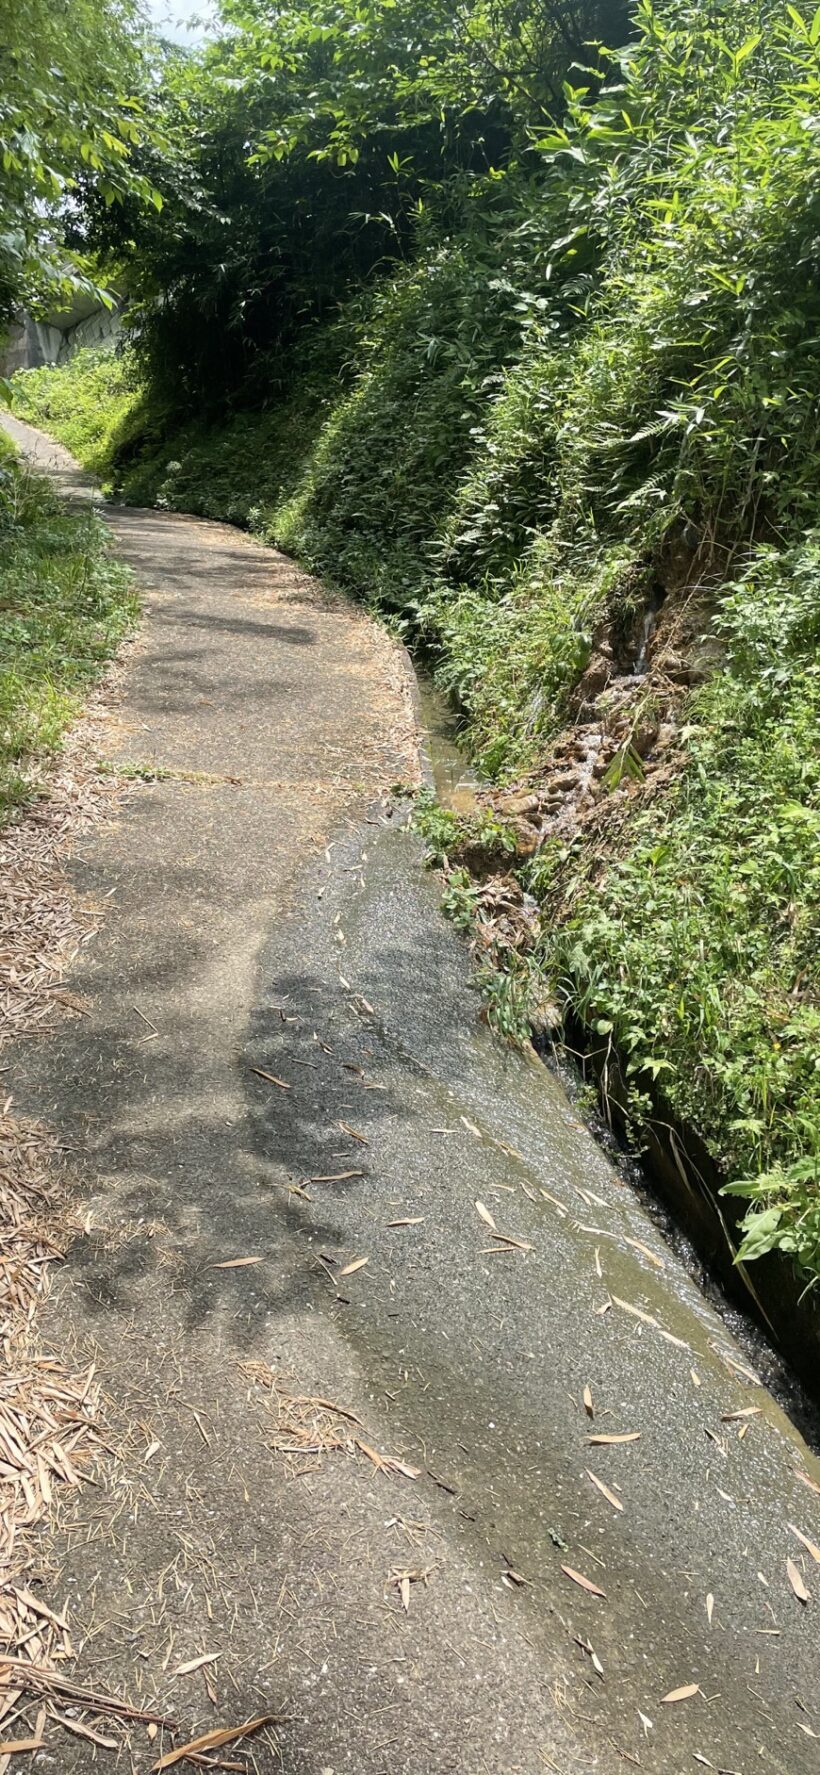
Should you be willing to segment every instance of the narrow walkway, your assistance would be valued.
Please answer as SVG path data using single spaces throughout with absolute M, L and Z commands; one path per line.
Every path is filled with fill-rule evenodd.
M 146 593 L 145 631 L 127 675 L 110 757 L 157 776 L 132 788 L 120 816 L 78 844 L 72 867 L 77 891 L 109 907 L 70 984 L 89 1013 L 10 1053 L 14 1099 L 65 1139 L 87 1218 L 44 1314 L 45 1341 L 98 1361 L 127 1445 L 54 1532 L 52 1601 L 69 1604 L 81 1680 L 157 1702 L 179 1721 L 178 1740 L 265 1712 L 285 1714 L 279 1730 L 223 1751 L 229 1765 L 297 1775 L 603 1775 L 714 1770 L 791 1775 L 820 1769 L 820 1571 L 788 1525 L 820 1543 L 818 1467 L 672 1253 L 541 1067 L 499 1044 L 480 1023 L 465 951 L 383 796 L 392 780 L 413 775 L 415 743 L 403 658 L 375 626 L 280 558 L 225 527 L 149 511 L 110 510 L 109 523 Z M 117 1767 L 145 1771 L 170 1741 L 135 1727 Z M 66 1773 L 115 1764 L 112 1753 L 59 1739 L 56 1766 Z M 21 445 L 65 477 L 65 453 L 6 420 Z M 789 1556 L 803 1573 L 812 1601 L 799 1602 L 786 1575 Z M 179 1667 L 213 1653 L 216 1661 L 182 1675 Z

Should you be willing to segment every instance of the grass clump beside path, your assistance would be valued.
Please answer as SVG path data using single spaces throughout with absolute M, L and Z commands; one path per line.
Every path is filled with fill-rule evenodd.
M 61 368 L 47 366 L 18 373 L 15 382 L 15 411 L 24 419 L 58 437 L 83 466 L 104 482 L 110 477 L 110 457 L 113 443 L 139 395 L 130 357 L 109 346 L 95 350 L 87 348 L 77 353 L 71 363 Z
M 67 511 L 45 481 L 20 467 L 9 445 L 0 437 L 0 824 L 33 793 L 35 766 L 58 750 L 66 726 L 78 714 L 84 693 L 103 668 L 134 618 L 136 606 L 127 570 L 112 558 L 105 524 L 94 511 Z

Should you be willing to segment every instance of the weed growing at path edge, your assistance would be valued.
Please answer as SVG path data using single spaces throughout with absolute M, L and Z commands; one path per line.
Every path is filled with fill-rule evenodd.
M 22 470 L 7 445 L 0 442 L 0 823 L 35 791 L 34 771 L 40 759 L 58 750 L 64 730 L 78 712 L 85 691 L 101 671 L 136 614 L 136 606 L 127 570 L 112 559 L 105 524 L 93 511 L 67 512 L 43 480 Z

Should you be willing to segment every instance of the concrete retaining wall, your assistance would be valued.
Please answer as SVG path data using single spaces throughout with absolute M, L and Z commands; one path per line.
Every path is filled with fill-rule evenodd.
M 0 375 L 9 376 L 19 369 L 63 363 L 82 348 L 115 342 L 122 331 L 122 307 L 118 306 L 111 310 L 99 305 L 77 316 L 76 310 L 64 316 L 55 315 L 42 322 L 26 315 L 13 323 L 0 347 Z

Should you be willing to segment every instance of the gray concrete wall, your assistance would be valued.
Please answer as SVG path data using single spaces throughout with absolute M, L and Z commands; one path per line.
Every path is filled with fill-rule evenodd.
M 68 360 L 80 349 L 114 342 L 122 332 L 122 307 L 109 310 L 101 305 L 76 321 L 73 315 L 65 317 L 67 324 L 61 324 L 62 317 L 55 316 L 46 321 L 38 321 L 26 315 L 13 323 L 4 340 L 0 341 L 0 375 L 9 376 L 19 369 L 40 367 L 47 364 L 59 364 Z

